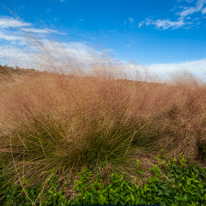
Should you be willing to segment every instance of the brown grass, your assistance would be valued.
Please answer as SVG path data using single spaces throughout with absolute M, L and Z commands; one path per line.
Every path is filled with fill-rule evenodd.
M 118 80 L 115 75 L 116 64 L 105 59 L 108 64 L 102 64 L 100 73 L 100 66 L 91 65 L 94 74 L 87 77 L 77 62 L 76 67 L 68 64 L 68 69 L 73 78 L 67 79 L 65 75 L 51 74 L 41 75 L 37 77 L 22 77 L 15 83 L 2 83 L 0 89 L 1 98 L 0 103 L 0 157 L 3 162 L 7 153 L 14 152 L 15 164 L 10 156 L 6 171 L 15 173 L 14 166 L 21 168 L 21 180 L 24 174 L 35 184 L 36 180 L 44 181 L 47 176 L 45 172 L 58 165 L 56 173 L 61 174 L 59 181 L 62 182 L 70 170 L 69 159 L 75 164 L 76 171 L 80 170 L 85 165 L 91 169 L 97 162 L 96 156 L 92 156 L 93 147 L 88 153 L 87 158 L 91 155 L 91 162 L 83 156 L 84 152 L 95 145 L 102 139 L 109 138 L 108 151 L 112 152 L 115 147 L 122 158 L 113 157 L 116 164 L 109 161 L 108 166 L 109 170 L 114 171 L 121 169 L 128 179 L 136 181 L 138 177 L 134 172 L 136 168 L 135 160 L 140 158 L 142 166 L 148 170 L 144 177 L 148 179 L 151 175 L 150 168 L 157 163 L 155 156 L 160 153 L 161 149 L 165 148 L 166 156 L 179 159 L 178 153 L 182 152 L 186 157 L 190 157 L 192 162 L 198 162 L 202 167 L 206 167 L 202 152 L 203 146 L 206 146 L 205 128 L 206 114 L 206 87 L 197 79 L 189 75 L 178 76 L 171 80 L 168 80 L 168 84 L 150 83 L 146 79 L 139 81 Z M 125 150 L 119 149 L 121 135 L 124 135 L 124 140 L 129 138 L 129 142 L 123 144 Z M 148 124 L 136 134 L 129 145 L 132 134 L 144 124 Z M 36 133 L 39 124 L 45 133 Z M 31 134 L 41 141 L 31 142 Z M 74 72 L 78 66 L 80 72 L 77 76 Z M 53 70 L 58 70 L 53 62 Z M 130 151 L 124 156 L 124 151 Z M 21 153 L 25 156 L 21 159 Z M 44 146 L 45 141 L 48 147 Z M 97 147 L 98 151 L 101 145 Z

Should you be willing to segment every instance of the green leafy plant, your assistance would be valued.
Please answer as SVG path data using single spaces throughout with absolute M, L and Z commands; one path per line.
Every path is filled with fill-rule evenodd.
M 40 196 L 40 192 L 42 185 L 43 184 L 38 183 L 36 187 L 27 187 L 26 192 L 29 196 L 29 198 L 24 194 L 22 189 L 20 185 L 19 184 L 15 184 L 12 188 L 5 196 L 1 201 L 3 205 L 8 206 L 12 205 L 16 206 L 20 204 L 25 205 L 36 205 L 31 202 L 31 200 L 35 200 L 34 203 L 38 200 Z M 63 195 L 63 190 L 58 191 L 58 187 L 60 186 L 56 185 L 57 174 L 50 179 L 49 184 L 49 188 L 44 191 L 42 195 L 43 199 L 41 202 L 42 205 L 57 206 L 64 206 L 68 205 L 72 201 L 66 199 L 65 195 Z M 28 184 L 28 180 L 26 178 L 21 182 L 26 185 Z M 5 186 L 1 192 L 6 190 Z M 50 175 L 53 171 L 49 171 Z M 70 182 L 69 179 L 66 181 Z
M 165 156 L 164 149 L 163 151 L 162 160 L 159 155 L 157 156 L 158 164 L 150 169 L 155 173 L 147 182 L 140 186 L 133 184 L 129 181 L 123 181 L 124 177 L 119 171 L 118 174 L 111 173 L 110 177 L 111 184 L 107 185 L 107 186 L 102 183 L 102 179 L 106 179 L 104 175 L 100 175 L 94 180 L 89 189 L 90 184 L 86 182 L 92 177 L 92 171 L 88 172 L 85 167 L 78 175 L 81 178 L 75 182 L 75 191 L 79 192 L 72 202 L 63 195 L 63 190 L 58 191 L 58 187 L 56 184 L 57 175 L 54 175 L 49 182 L 50 187 L 42 194 L 44 198 L 40 205 L 59 205 L 87 205 L 91 204 L 100 205 L 121 205 L 158 204 L 162 206 L 176 205 L 181 206 L 186 205 L 190 206 L 197 205 L 204 206 L 206 199 L 206 169 L 202 168 L 198 165 L 192 164 L 186 165 L 187 160 L 184 159 L 184 155 L 179 161 L 179 166 L 176 162 L 176 158 L 171 161 Z M 32 202 L 24 195 L 22 195 L 22 189 L 18 184 L 4 197 L 3 201 L 5 206 L 10 205 L 20 205 L 20 201 L 22 205 L 32 205 Z M 42 185 L 38 184 L 36 188 L 29 188 L 25 191 L 29 194 L 30 199 L 37 200 L 39 196 L 38 193 Z M 144 170 L 138 171 L 141 165 L 137 159 L 137 173 L 144 173 Z M 161 170 L 167 170 L 167 175 L 163 177 L 160 173 Z M 66 187 L 74 181 L 70 181 L 68 176 Z M 163 159 L 167 159 L 167 164 L 162 163 Z M 23 183 L 27 184 L 28 180 L 24 179 Z M 52 174 L 53 170 L 48 172 Z M 105 165 L 101 165 L 102 169 Z M 189 159 L 188 163 L 190 163 Z
M 163 163 L 159 163 L 151 169 L 155 174 L 154 176 L 150 178 L 146 184 L 142 187 L 140 187 L 135 184 L 133 185 L 127 181 L 123 182 L 123 175 L 120 176 L 120 179 L 117 179 L 117 174 L 112 173 L 110 176 L 110 180 L 114 183 L 113 184 L 109 184 L 107 188 L 103 184 L 101 178 L 100 180 L 96 179 L 94 183 L 91 186 L 91 190 L 88 190 L 88 183 L 83 185 L 84 179 L 81 175 L 80 181 L 75 182 L 76 190 L 83 190 L 81 194 L 80 192 L 72 204 L 82 204 L 80 203 L 88 204 L 90 203 L 103 205 L 104 204 L 111 204 L 115 205 L 119 204 L 126 205 L 134 205 L 147 203 L 148 204 L 160 204 L 163 206 L 171 205 L 173 206 L 178 205 L 179 206 L 187 205 L 191 205 L 198 201 L 199 205 L 203 206 L 206 201 L 206 170 L 201 168 L 197 165 L 192 164 L 188 167 L 183 163 L 188 160 L 184 160 L 184 155 L 180 161 L 179 159 L 180 165 L 175 165 L 175 158 L 172 162 L 168 159 L 168 163 L 171 164 L 171 167 L 165 166 L 161 169 L 167 169 L 168 173 L 166 177 L 161 178 L 159 165 Z M 164 160 L 159 158 L 159 154 L 157 158 L 160 162 Z M 86 169 L 81 172 L 86 173 Z M 81 196 L 81 201 L 77 198 Z M 166 158 L 163 153 L 163 159 Z M 91 175 L 88 171 L 88 176 Z M 139 162 L 137 159 L 137 163 Z M 137 168 L 139 168 L 139 164 Z

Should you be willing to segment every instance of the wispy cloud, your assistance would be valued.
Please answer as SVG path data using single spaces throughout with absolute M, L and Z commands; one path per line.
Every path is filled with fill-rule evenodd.
M 35 65 L 35 62 L 38 63 L 38 61 L 33 53 L 38 51 L 34 50 L 37 49 L 32 45 L 36 42 L 28 42 L 27 36 L 22 35 L 22 31 L 25 35 L 25 32 L 34 33 L 38 35 L 35 38 L 39 41 L 41 41 L 48 37 L 45 37 L 47 36 L 42 37 L 43 34 L 47 35 L 50 34 L 54 34 L 67 35 L 66 33 L 60 32 L 57 30 L 47 28 L 43 29 L 34 28 L 31 23 L 27 23 L 10 17 L 0 17 L 0 43 L 1 41 L 0 50 L 0 63 L 2 59 L 3 60 L 8 59 L 8 61 L 12 60 L 12 61 L 21 63 L 24 68 L 27 61 L 30 65 L 30 61 L 33 66 L 34 67 L 39 65 Z
M 157 28 L 168 29 L 170 28 L 175 29 L 183 27 L 186 25 L 191 24 L 190 22 L 185 22 L 185 20 L 190 19 L 192 17 L 188 16 L 201 11 L 203 15 L 204 14 L 206 13 L 206 8 L 203 8 L 204 4 L 206 4 L 206 0 L 197 0 L 196 5 L 197 6 L 191 7 L 178 7 L 184 10 L 176 13 L 174 13 L 180 17 L 175 21 L 171 21 L 170 19 L 162 19 L 154 20 L 150 18 L 148 18 L 140 22 L 138 26 L 139 28 L 143 26 L 142 25 L 146 24 L 146 26 L 151 25 L 155 25 Z M 186 0 L 186 2 L 191 3 L 194 1 L 188 0 Z M 198 20 L 196 17 L 195 20 Z M 199 24 L 198 22 L 197 25 Z
M 84 43 L 80 42 L 65 42 L 61 43 L 53 41 L 46 39 L 39 39 L 40 42 L 44 49 L 49 50 L 49 56 L 52 57 L 52 61 L 45 56 L 39 55 L 39 51 L 36 46 L 32 44 L 26 44 L 22 45 L 22 49 L 19 48 L 19 44 L 0 46 L 0 60 L 7 60 L 11 63 L 10 59 L 19 66 L 23 68 L 30 68 L 32 67 L 37 69 L 43 69 L 45 65 L 47 67 L 52 65 L 55 60 L 55 66 L 58 66 L 62 68 L 68 68 L 68 64 L 67 59 L 68 57 L 75 60 L 79 63 L 84 63 L 85 66 L 93 63 L 101 64 L 102 58 L 105 51 L 99 51 L 93 48 L 88 46 Z
M 64 47 L 65 54 L 60 46 L 59 50 L 55 50 L 53 49 L 52 45 L 56 45 L 58 49 L 58 42 L 48 40 L 44 38 L 41 42 L 44 48 L 48 48 L 49 51 L 51 51 L 51 55 L 58 60 L 59 57 L 60 59 L 54 64 L 60 67 L 64 68 L 68 67 L 67 62 L 61 61 L 66 57 L 77 59 L 78 63 L 83 63 L 89 66 L 89 64 L 96 63 L 96 64 L 101 63 L 101 58 L 104 54 L 104 51 L 99 51 L 86 45 L 85 43 L 79 42 L 65 42 L 60 44 Z M 205 71 L 206 59 L 201 59 L 201 60 L 181 62 L 177 63 L 163 64 L 152 64 L 148 66 L 144 65 L 139 65 L 129 64 L 125 61 L 125 72 L 129 74 L 134 74 L 136 69 L 136 71 L 145 72 L 146 68 L 151 75 L 151 76 L 156 75 L 160 77 L 166 78 L 170 78 L 170 75 L 174 73 L 186 70 L 193 74 L 199 78 L 203 77 L 205 73 L 203 72 Z M 0 59 L 11 58 L 14 62 L 18 62 L 18 66 L 25 68 L 29 68 L 34 67 L 32 68 L 39 69 L 44 67 L 44 66 L 48 67 L 53 62 L 47 61 L 42 61 L 45 59 L 41 59 L 41 56 L 35 55 L 36 50 L 32 47 L 26 43 L 24 50 L 19 48 L 14 45 L 7 45 L 6 47 L 0 46 L 1 53 L 0 54 Z M 114 52 L 109 49 L 108 52 Z
M 52 33 L 56 33 L 62 35 L 67 35 L 67 33 L 57 31 L 57 30 L 50 29 L 46 29 Z
M 51 9 L 49 7 L 46 11 L 47 13 L 51 11 Z
M 83 19 L 79 20 L 76 20 L 81 22 L 85 20 Z
M 176 29 L 181 27 L 185 24 L 184 23 L 182 20 L 178 21 L 173 21 L 173 22 L 167 19 L 163 19 L 165 20 L 157 20 L 149 24 L 153 24 L 155 25 L 159 28 L 167 29 L 173 27 L 171 28 Z
M 6 17 L 1 17 L 0 20 L 0 28 L 8 28 L 13 27 L 11 28 L 18 27 L 22 27 L 31 26 L 31 23 L 28 23 L 17 20 L 12 18 Z
M 28 61 L 29 61 L 31 65 L 29 68 L 37 66 L 38 61 L 37 56 L 33 55 L 26 51 L 18 48 L 12 45 L 13 46 L 9 45 L 11 46 L 0 46 L 1 53 L 0 54 L 0 60 L 1 58 L 6 60 L 6 59 L 10 60 L 11 59 L 14 61 L 12 62 L 16 62 L 20 63 L 17 65 L 20 66 L 23 68 L 27 68 L 25 67 L 27 62 Z M 14 65 L 12 66 L 17 66 L 15 65 Z
M 179 13 L 176 14 L 180 15 L 179 20 L 182 20 L 187 16 L 191 14 L 193 14 L 197 12 L 201 11 L 201 10 L 206 2 L 206 0 L 198 0 L 195 7 L 191 7 L 187 8 L 183 11 Z
M 29 28 L 23 28 L 20 30 L 27 32 L 37 33 L 46 34 L 51 33 L 49 31 L 45 29 L 41 29 Z
M 66 33 L 59 32 L 55 30 L 51 29 L 43 29 L 29 28 L 23 28 L 20 30 L 27 32 L 35 33 L 42 34 L 59 33 L 58 34 L 66 35 Z
M 59 34 L 66 35 L 66 33 L 64 33 L 51 29 L 38 29 L 30 27 L 33 25 L 31 23 L 27 23 L 10 17 L 0 17 L 0 28 L 4 30 L 4 36 L 3 34 L 1 30 L 1 36 L 3 36 L 6 38 L 4 39 L 13 39 L 13 37 L 12 37 L 7 34 L 9 32 L 6 30 L 14 28 L 20 28 L 20 30 L 28 32 L 37 33 L 46 34 L 51 33 L 55 33 Z M 13 31 L 16 32 L 18 31 Z
M 139 23 L 138 27 L 140 28 L 143 24 L 146 24 L 146 26 L 151 25 L 156 25 L 157 28 L 161 28 L 166 29 L 171 28 L 176 29 L 181 27 L 185 24 L 182 20 L 178 21 L 173 21 L 173 22 L 168 19 L 166 19 L 160 20 L 162 19 L 156 20 L 154 21 L 148 18 L 147 19 Z
M 13 35 L 6 34 L 0 31 L 0 39 L 8 40 L 9 41 L 20 40 L 21 38 L 21 37 Z
M 191 3 L 195 0 L 186 0 L 186 2 Z
M 203 15 L 206 13 L 206 8 L 203 8 L 205 9 L 201 9 L 203 10 L 201 11 Z
M 128 18 L 128 19 L 132 24 L 134 20 L 133 18 Z
M 141 21 L 138 26 L 140 28 L 145 22 L 146 21 Z

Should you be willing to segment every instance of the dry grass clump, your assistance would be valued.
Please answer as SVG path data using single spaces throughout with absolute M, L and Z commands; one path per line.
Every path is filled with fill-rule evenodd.
M 138 175 L 133 172 L 136 168 L 136 159 L 140 159 L 144 168 L 146 168 L 145 179 L 149 178 L 152 173 L 148 170 L 158 162 L 154 157 L 159 154 L 162 148 L 166 148 L 166 156 L 179 159 L 178 153 L 182 152 L 186 156 L 191 157 L 192 162 L 199 162 L 201 166 L 206 167 L 201 151 L 206 144 L 205 134 L 206 94 L 206 88 L 199 83 L 194 77 L 183 76 L 180 81 L 179 76 L 169 81 L 174 85 L 149 83 L 146 79 L 142 81 L 130 81 L 117 79 L 120 75 L 119 70 L 115 73 L 116 64 L 101 64 L 101 73 L 98 65 L 92 65 L 93 72 L 89 76 L 82 70 L 76 75 L 74 71 L 76 67 L 68 66 L 71 72 L 69 77 L 65 74 L 59 74 L 49 73 L 34 77 L 23 77 L 18 83 L 12 83 L 9 87 L 5 85 L 0 88 L 1 97 L 0 102 L 0 160 L 7 163 L 6 172 L 14 174 L 14 181 L 21 180 L 27 176 L 32 186 L 41 181 L 47 183 L 49 176 L 46 172 L 55 168 L 54 174 L 59 174 L 59 182 L 63 187 L 66 176 L 70 174 L 76 179 L 76 174 L 85 166 L 90 170 L 97 168 L 100 163 L 107 163 L 107 167 L 101 171 L 108 176 L 108 171 L 123 171 L 127 179 L 141 183 Z

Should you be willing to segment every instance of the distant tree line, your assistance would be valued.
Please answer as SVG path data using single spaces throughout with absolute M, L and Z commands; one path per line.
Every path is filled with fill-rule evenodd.
M 13 67 L 10 67 L 6 65 L 4 66 L 0 65 L 0 81 L 4 80 L 9 81 L 15 81 L 15 76 L 19 77 L 38 76 L 43 74 L 47 74 L 50 72 L 44 71 L 38 71 L 33 68 L 29 69 L 27 69 L 21 68 L 17 66 Z M 137 84 L 143 84 L 146 82 L 140 81 L 136 81 L 125 79 L 119 79 L 114 81 L 117 81 L 124 84 L 125 83 L 130 85 Z M 152 84 L 165 86 L 167 84 L 165 83 L 149 83 Z M 90 77 L 86 76 L 85 79 L 88 79 L 93 80 L 97 78 L 95 77 Z M 73 75 L 66 75 L 67 78 L 73 78 Z M 59 73 L 60 76 L 65 77 L 65 75 L 60 75 Z
M 26 69 L 20 68 L 17 66 L 16 65 L 14 69 L 14 67 L 10 67 L 6 65 L 4 66 L 0 65 L 0 75 L 10 76 L 14 75 L 21 76 L 25 76 L 37 74 L 42 73 L 42 72 L 38 71 L 32 68 L 30 69 Z M 44 71 L 43 74 L 44 73 L 45 73 Z
M 30 69 L 24 69 L 17 66 L 16 65 L 14 69 L 14 67 L 10 67 L 6 65 L 4 66 L 0 65 L 0 81 L 15 81 L 14 77 L 17 76 L 25 77 L 28 76 L 38 76 L 38 75 L 47 73 L 46 71 L 40 72 L 42 71 L 38 71 L 32 68 Z
M 7 66 L 8 65 L 2 66 L 0 63 L 0 81 L 15 81 L 15 76 L 18 77 L 18 76 L 21 77 L 38 76 L 43 74 L 47 74 L 51 72 L 44 71 L 40 71 L 33 69 L 35 68 L 27 69 L 21 68 L 17 66 L 13 67 Z M 69 78 L 71 78 L 74 76 L 72 75 L 65 75 Z M 62 76 L 66 76 L 64 75 L 59 75 Z

